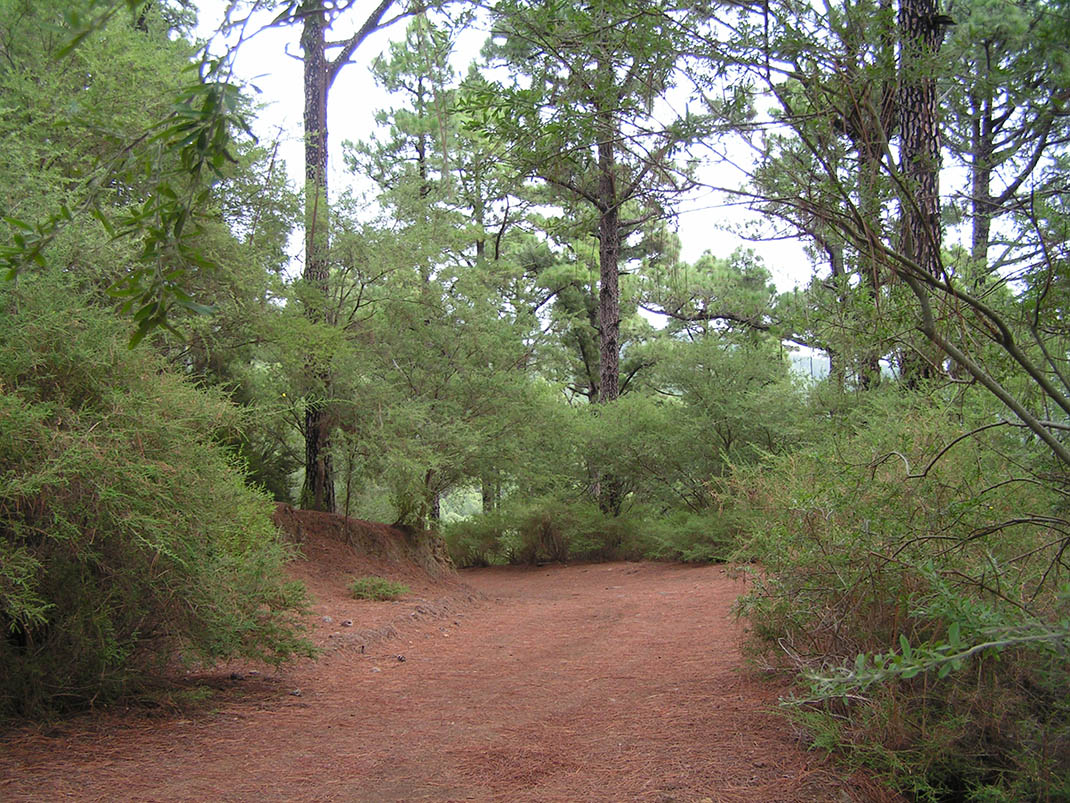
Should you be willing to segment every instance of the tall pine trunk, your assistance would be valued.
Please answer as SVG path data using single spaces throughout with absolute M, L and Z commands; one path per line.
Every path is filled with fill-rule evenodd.
M 368 36 L 388 25 L 383 19 L 396 0 L 380 0 L 357 31 L 347 40 L 329 44 L 339 50 L 332 60 L 327 57 L 328 14 L 335 16 L 350 9 L 356 3 L 326 4 L 319 0 L 304 0 L 291 18 L 302 22 L 301 44 L 304 54 L 305 231 L 304 303 L 306 315 L 315 323 L 333 325 L 337 322 L 329 302 L 329 236 L 327 99 L 333 82 Z M 306 454 L 304 486 L 301 495 L 301 507 L 334 512 L 336 505 L 330 438 L 333 424 L 327 406 L 333 388 L 330 365 L 320 365 L 310 356 L 308 368 L 309 379 L 315 390 L 308 394 L 304 427 Z
M 327 189 L 327 110 L 328 70 L 325 39 L 327 23 L 322 6 L 313 2 L 306 5 L 301 42 L 304 50 L 305 252 L 304 280 L 308 285 L 305 296 L 306 313 L 313 322 L 329 323 L 328 292 L 328 269 L 329 227 Z M 310 366 L 316 391 L 307 401 L 304 430 L 305 446 L 305 478 L 300 502 L 303 508 L 331 512 L 335 511 L 335 495 L 333 469 L 330 447 L 330 423 L 326 405 L 331 383 L 330 370 L 323 366 Z
M 597 147 L 599 176 L 598 193 L 600 212 L 598 233 L 600 278 L 598 312 L 599 352 L 599 383 L 597 401 L 602 406 L 618 400 L 620 393 L 620 305 L 619 266 L 621 242 L 620 213 L 616 182 L 615 126 L 612 111 L 601 114 L 600 137 Z M 622 484 L 617 477 L 599 472 L 597 483 L 599 504 L 603 512 L 615 516 L 620 512 L 623 494 Z
M 604 206 L 601 211 L 599 223 L 599 254 L 600 278 L 598 316 L 599 338 L 599 383 L 598 402 L 603 404 L 616 400 L 619 396 L 620 304 L 619 273 L 620 241 L 619 210 L 616 204 L 613 144 L 609 142 L 599 143 L 600 199 Z
M 938 176 L 940 163 L 940 142 L 937 117 L 936 77 L 937 57 L 943 38 L 947 19 L 938 13 L 935 0 L 901 0 L 899 10 L 900 50 L 898 108 L 898 128 L 900 135 L 900 160 L 904 186 L 900 209 L 901 221 L 900 252 L 925 272 L 934 277 L 939 276 L 941 268 L 940 252 L 942 241 L 939 204 Z M 935 366 L 941 356 L 920 348 L 918 353 L 905 353 L 903 359 L 903 378 L 909 386 L 935 374 Z
M 902 207 L 901 249 L 903 254 L 914 261 L 921 269 L 934 276 L 939 274 L 941 235 L 939 209 L 938 174 L 940 163 L 935 70 L 937 53 L 943 37 L 943 27 L 939 22 L 935 0 L 901 0 L 899 12 L 900 43 L 899 129 L 901 141 L 900 155 L 901 167 L 907 190 Z

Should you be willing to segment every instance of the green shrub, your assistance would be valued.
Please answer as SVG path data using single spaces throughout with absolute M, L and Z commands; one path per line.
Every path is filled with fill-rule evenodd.
M 593 501 L 564 501 L 550 496 L 526 501 L 508 500 L 500 509 L 448 524 L 442 531 L 454 562 L 460 568 L 501 564 L 532 564 L 547 562 L 654 559 L 693 562 L 724 560 L 732 550 L 734 542 L 724 516 L 683 511 L 660 512 L 649 508 L 635 508 L 616 516 L 606 516 Z
M 408 593 L 410 589 L 407 585 L 377 576 L 365 576 L 356 579 L 351 582 L 349 589 L 356 598 L 360 599 L 381 601 L 395 599 Z
M 1064 491 L 1014 428 L 997 426 L 977 431 L 995 418 L 983 410 L 944 409 L 937 403 L 875 395 L 854 414 L 843 434 L 811 448 L 771 459 L 764 468 L 742 471 L 733 478 L 732 513 L 746 534 L 738 556 L 760 562 L 739 610 L 749 621 L 752 648 L 767 664 L 786 665 L 801 675 L 804 690 L 792 709 L 812 730 L 819 745 L 836 749 L 852 763 L 873 767 L 916 800 L 1064 800 L 1070 781 L 1070 669 L 1064 657 L 1070 642 L 1070 594 L 1058 588 L 1066 582 Z
M 504 518 L 495 511 L 491 511 L 446 523 L 442 528 L 442 534 L 454 565 L 460 568 L 482 567 L 507 563 L 501 537 L 508 530 Z
M 244 484 L 242 467 L 217 441 L 237 424 L 235 408 L 223 398 L 191 386 L 145 349 L 128 350 L 125 327 L 62 281 L 37 274 L 0 290 L 0 473 L 0 713 L 26 716 L 117 696 L 175 656 L 201 665 L 237 655 L 276 664 L 311 648 L 301 634 L 300 616 L 305 606 L 304 588 L 284 580 L 282 569 L 289 554 L 271 522 L 272 502 Z
M 606 516 L 590 501 L 571 502 L 549 497 L 527 500 L 507 500 L 500 509 L 449 524 L 442 532 L 455 564 L 461 568 L 497 564 L 532 564 L 573 560 L 607 560 L 638 556 L 628 552 L 628 544 L 632 539 L 634 522 L 631 518 Z
M 711 511 L 702 513 L 685 510 L 669 511 L 662 515 L 649 514 L 643 518 L 641 526 L 644 557 L 660 560 L 670 560 L 691 563 L 721 562 L 727 560 L 737 546 L 738 532 L 733 519 L 724 513 Z

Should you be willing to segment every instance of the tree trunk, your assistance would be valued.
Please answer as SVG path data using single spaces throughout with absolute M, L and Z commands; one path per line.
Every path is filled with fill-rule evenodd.
M 973 111 L 975 116 L 972 135 L 971 194 L 972 218 L 971 257 L 983 271 L 978 283 L 983 282 L 987 267 L 991 224 L 995 209 L 991 192 L 992 165 L 994 148 L 993 137 L 992 104 L 990 95 L 981 100 L 975 99 Z
M 938 14 L 935 0 L 901 0 L 898 17 L 900 44 L 898 119 L 900 136 L 900 160 L 905 189 L 901 202 L 901 253 L 930 275 L 939 276 L 941 269 L 940 250 L 942 241 L 939 208 L 938 177 L 940 161 L 936 90 L 936 57 L 943 39 L 945 19 Z M 939 359 L 938 355 L 907 354 L 903 358 L 903 377 L 909 386 L 934 374 L 933 364 Z
M 943 38 L 943 26 L 939 21 L 935 0 L 901 0 L 899 12 L 900 44 L 900 80 L 898 113 L 901 142 L 900 154 L 901 168 L 908 194 L 901 206 L 901 252 L 932 276 L 939 276 L 941 236 L 939 211 L 938 174 L 940 163 L 935 71 L 937 54 Z
M 421 529 L 437 529 L 441 519 L 441 496 L 434 488 L 437 478 L 433 469 L 428 469 L 425 473 L 424 487 L 425 491 L 424 495 L 425 499 L 424 505 L 425 511 L 421 518 Z
M 829 241 L 823 238 L 822 242 L 828 255 L 832 279 L 837 288 L 837 302 L 842 314 L 846 303 L 846 299 L 842 289 L 845 281 L 844 249 L 842 243 Z M 847 378 L 846 367 L 840 356 L 833 348 L 829 347 L 825 350 L 829 364 L 829 377 L 839 391 L 843 392 L 846 388 L 846 382 Z
M 330 434 L 326 411 L 321 403 L 310 401 L 306 407 L 305 424 L 306 465 L 305 480 L 301 498 L 301 508 L 330 512 L 334 512 L 336 503 L 333 473 L 333 462 L 329 453 L 330 443 Z
M 599 257 L 600 279 L 598 315 L 599 345 L 599 384 L 597 398 L 599 404 L 606 405 L 618 399 L 620 394 L 619 358 L 620 344 L 620 308 L 619 265 L 621 241 L 620 214 L 617 196 L 613 113 L 605 113 L 603 117 L 599 142 L 597 147 L 599 176 L 598 196 L 600 201 L 599 238 Z M 597 479 L 599 503 L 603 512 L 614 516 L 620 513 L 623 493 L 620 480 L 610 475 L 600 475 Z
M 487 513 L 498 508 L 502 497 L 502 475 L 500 469 L 496 467 L 486 470 L 481 477 L 481 490 L 482 512 Z
M 306 315 L 315 322 L 330 322 L 328 303 L 328 250 L 329 246 L 327 184 L 327 107 L 328 67 L 326 57 L 325 33 L 327 24 L 322 7 L 318 2 L 306 3 L 301 41 L 304 56 L 305 240 L 305 262 L 303 278 L 306 283 Z M 317 365 L 310 368 L 319 391 L 307 400 L 304 434 L 306 447 L 305 478 L 301 498 L 302 508 L 331 512 L 336 509 L 333 470 L 330 448 L 330 424 L 325 402 L 329 395 L 331 380 L 329 370 Z
M 864 223 L 875 240 L 882 238 L 883 230 L 881 222 L 881 200 L 878 187 L 878 180 L 881 167 L 881 155 L 885 144 L 875 129 L 866 133 L 856 144 L 859 156 L 859 206 Z M 862 249 L 859 254 L 859 268 L 863 285 L 867 288 L 875 308 L 879 303 L 882 281 L 879 265 L 872 253 Z M 874 349 L 859 356 L 858 382 L 860 389 L 869 390 L 877 387 L 881 382 L 880 345 L 879 340 Z
M 599 143 L 600 197 L 605 206 L 601 212 L 599 224 L 599 246 L 600 280 L 598 318 L 599 336 L 599 403 L 611 402 L 619 398 L 620 299 L 619 280 L 620 235 L 619 224 L 619 210 L 616 204 L 613 146 L 612 142 Z

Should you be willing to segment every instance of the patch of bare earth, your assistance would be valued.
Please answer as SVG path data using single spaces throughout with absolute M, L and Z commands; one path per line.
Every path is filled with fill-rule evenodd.
M 324 520 L 303 519 L 302 548 L 305 556 L 292 569 L 312 591 L 314 639 L 325 650 L 320 658 L 276 672 L 235 665 L 185 680 L 187 686 L 212 693 L 206 705 L 108 710 L 54 725 L 9 732 L 0 743 L 0 801 L 714 801 L 718 803 L 894 800 L 865 779 L 840 780 L 818 756 L 806 752 L 773 708 L 781 687 L 757 679 L 743 667 L 731 604 L 743 587 L 719 566 L 693 568 L 649 563 L 478 570 L 453 575 L 427 571 L 392 553 L 387 532 L 378 556 Z M 345 584 L 361 574 L 378 574 L 406 582 L 412 591 L 399 602 L 365 602 L 352 599 Z

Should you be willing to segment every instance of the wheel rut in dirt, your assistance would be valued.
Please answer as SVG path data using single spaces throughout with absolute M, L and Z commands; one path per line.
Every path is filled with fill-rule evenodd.
M 718 801 L 870 801 L 801 747 L 784 721 L 771 712 L 780 689 L 744 670 L 731 605 L 744 586 L 723 568 L 624 563 L 532 569 L 493 569 L 465 572 L 450 588 L 451 600 L 405 614 L 406 607 L 395 603 L 391 638 L 347 638 L 320 623 L 320 641 L 332 649 L 319 659 L 273 675 L 239 675 L 209 708 L 151 718 L 110 714 L 72 721 L 51 732 L 24 732 L 0 742 L 0 800 L 316 801 Z M 316 600 L 317 622 L 346 607 L 352 601 L 325 599 L 321 591 Z

